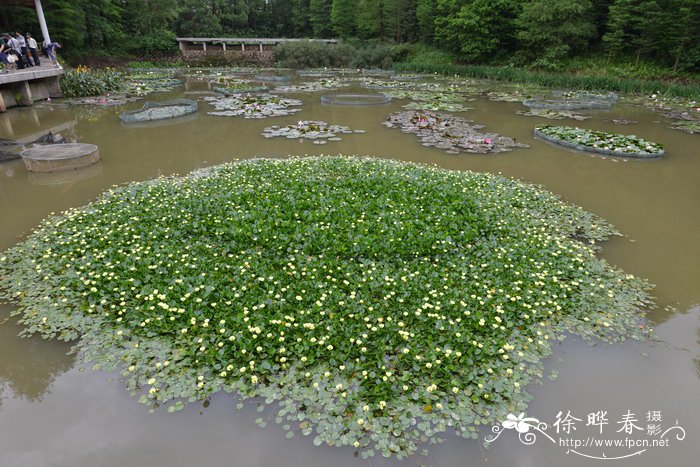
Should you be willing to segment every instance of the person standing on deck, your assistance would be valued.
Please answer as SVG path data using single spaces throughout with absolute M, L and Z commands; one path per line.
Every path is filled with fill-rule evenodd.
M 4 67 L 1 73 L 8 73 L 11 68 L 11 64 L 8 58 L 7 54 L 9 51 L 9 47 L 5 41 L 7 38 L 3 38 L 0 42 L 0 61 L 4 66 Z
M 15 38 L 9 35 L 8 45 L 16 57 L 16 65 L 18 69 L 24 69 L 24 62 L 22 58 L 22 54 L 20 45 L 19 41 Z
M 40 62 L 37 50 L 37 44 L 36 40 L 32 37 L 30 33 L 27 33 L 26 35 L 28 50 L 28 60 L 30 53 L 34 62 L 34 66 L 40 66 Z
M 23 66 L 24 65 L 31 67 L 32 65 L 28 60 L 24 63 L 27 58 L 27 48 L 26 41 L 19 31 L 15 31 L 15 37 L 19 44 L 20 50 L 20 54 L 19 60 L 23 62 Z

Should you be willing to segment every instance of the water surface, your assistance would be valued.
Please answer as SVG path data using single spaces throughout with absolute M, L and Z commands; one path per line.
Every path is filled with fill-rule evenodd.
M 535 183 L 611 221 L 627 236 L 606 241 L 601 254 L 616 266 L 654 282 L 658 306 L 650 315 L 666 345 L 643 343 L 591 347 L 573 338 L 556 348 L 547 368 L 559 371 L 559 379 L 529 388 L 534 397 L 528 415 L 552 423 L 558 411 L 569 411 L 584 419 L 589 412 L 608 409 L 612 433 L 618 416 L 630 409 L 645 427 L 647 411 L 661 411 L 666 426 L 677 421 L 686 429 L 687 438 L 617 463 L 634 466 L 697 465 L 700 424 L 700 156 L 698 136 L 672 130 L 659 122 L 659 115 L 640 108 L 616 104 L 610 112 L 596 112 L 590 121 L 561 123 L 636 135 L 664 144 L 667 156 L 657 161 L 620 161 L 570 152 L 532 138 L 533 126 L 553 121 L 516 115 L 523 105 L 478 99 L 470 104 L 476 109 L 460 114 L 494 131 L 528 144 L 531 148 L 495 155 L 449 155 L 437 149 L 423 147 L 416 137 L 381 125 L 388 114 L 400 110 L 405 101 L 396 101 L 386 106 L 353 107 L 321 105 L 318 93 L 288 95 L 304 101 L 303 110 L 292 116 L 260 120 L 207 116 L 205 103 L 195 117 L 132 129 L 119 123 L 118 113 L 140 107 L 139 102 L 113 108 L 41 106 L 0 113 L 0 138 L 15 139 L 53 130 L 72 140 L 99 145 L 102 162 L 84 171 L 59 174 L 29 174 L 19 161 L 0 163 L 0 250 L 13 246 L 48 214 L 86 204 L 112 185 L 172 174 L 239 159 L 312 154 L 359 154 L 432 164 L 454 170 L 471 170 L 497 173 Z M 36 338 L 18 339 L 19 326 L 9 316 L 12 307 L 1 306 L 0 319 L 0 466 L 167 466 L 218 465 L 357 466 L 370 464 L 355 457 L 352 448 L 314 447 L 310 438 L 299 435 L 290 441 L 275 424 L 263 430 L 252 422 L 258 416 L 252 403 L 237 411 L 234 396 L 216 394 L 206 411 L 196 404 L 175 415 L 159 411 L 152 414 L 127 393 L 117 376 L 76 367 L 68 344 Z M 370 465 L 414 465 L 421 463 L 440 466 L 493 465 L 537 466 L 562 465 L 589 466 L 606 462 L 580 457 L 541 438 L 532 446 L 523 446 L 512 432 L 504 434 L 487 452 L 476 442 L 447 437 L 445 443 L 430 447 L 430 455 L 400 462 L 374 458 Z M 265 126 L 293 123 L 300 119 L 325 121 L 367 131 L 322 146 L 282 138 L 264 139 L 260 134 Z M 624 127 L 603 121 L 614 118 L 636 119 L 640 123 Z M 184 96 L 185 88 L 150 97 L 156 100 Z M 203 85 L 190 84 L 189 90 L 206 89 Z

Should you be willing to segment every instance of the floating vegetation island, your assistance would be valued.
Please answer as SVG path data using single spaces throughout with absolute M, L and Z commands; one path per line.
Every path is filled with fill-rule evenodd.
M 313 92 L 328 90 L 335 90 L 344 87 L 350 86 L 351 81 L 343 78 L 335 78 L 322 79 L 301 83 L 296 85 L 278 86 L 275 88 L 275 92 L 282 93 L 290 93 Z
M 257 399 L 288 432 L 314 436 L 314 443 L 355 447 L 366 457 L 379 453 L 400 458 L 415 452 L 421 443 L 434 442 L 448 429 L 466 438 L 478 438 L 477 427 L 498 422 L 507 414 L 523 412 L 530 397 L 524 387 L 542 378 L 542 359 L 550 354 L 552 343 L 569 333 L 609 341 L 647 337 L 639 309 L 649 303 L 646 283 L 598 258 L 595 243 L 617 233 L 610 224 L 540 188 L 490 174 L 453 171 L 385 160 L 333 157 L 282 160 L 254 160 L 209 168 L 181 178 L 162 178 L 112 189 L 92 204 L 45 220 L 28 238 L 0 256 L 0 298 L 13 302 L 27 333 L 76 342 L 79 358 L 107 371 L 119 369 L 129 388 L 146 404 L 178 410 L 187 402 L 201 401 L 222 390 Z
M 313 139 L 315 144 L 325 144 L 326 141 L 340 141 L 341 139 L 338 134 L 364 133 L 363 129 L 354 131 L 350 128 L 345 126 L 331 124 L 321 121 L 308 121 L 300 120 L 296 125 L 278 126 L 274 126 L 268 127 L 263 130 L 263 136 L 267 138 L 278 137 L 285 137 L 289 139 Z
M 388 116 L 385 125 L 391 128 L 400 128 L 405 133 L 414 133 L 420 138 L 424 146 L 433 146 L 440 149 L 447 149 L 446 153 L 455 154 L 461 152 L 478 153 L 483 154 L 509 151 L 516 147 L 529 147 L 525 144 L 517 143 L 514 139 L 493 133 L 484 133 L 480 131 L 484 126 L 474 124 L 469 120 L 441 113 L 405 111 L 396 113 Z
M 536 136 L 555 144 L 582 151 L 618 157 L 650 159 L 663 156 L 664 150 L 662 145 L 647 141 L 634 135 L 626 135 L 583 129 L 575 127 L 543 125 L 535 128 L 534 132 Z
M 294 99 L 282 98 L 272 94 L 247 95 L 241 94 L 236 94 L 226 97 L 206 97 L 203 99 L 214 106 L 215 111 L 208 112 L 209 115 L 222 116 L 241 116 L 245 118 L 263 118 L 289 115 L 302 110 L 294 107 L 302 105 L 302 101 Z
M 561 110 L 541 109 L 537 109 L 533 108 L 526 111 L 516 111 L 516 114 L 521 115 L 527 116 L 544 118 L 557 120 L 566 119 L 571 119 L 581 121 L 592 118 L 587 115 L 578 114 L 573 112 Z

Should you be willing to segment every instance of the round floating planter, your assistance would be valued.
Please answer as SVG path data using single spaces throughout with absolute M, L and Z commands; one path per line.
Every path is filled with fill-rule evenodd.
M 261 93 L 268 92 L 270 88 L 266 87 L 252 87 L 254 86 L 240 88 L 232 87 L 215 86 L 211 89 L 217 93 L 228 94 L 240 94 Z
M 198 107 L 196 101 L 188 99 L 177 99 L 173 100 L 160 102 L 146 102 L 142 108 L 137 110 L 125 112 L 120 115 L 120 119 L 125 123 L 140 122 L 166 119 L 179 117 L 197 112 Z
M 627 136 L 619 134 L 583 129 L 575 127 L 543 125 L 535 128 L 534 135 L 537 137 L 557 145 L 580 151 L 615 157 L 646 159 L 660 158 L 664 153 L 663 146 L 657 143 L 650 142 L 631 134 Z
M 26 150 L 21 153 L 22 160 L 29 171 L 36 172 L 55 172 L 76 169 L 91 165 L 99 160 L 99 150 L 97 146 L 92 144 L 76 143 L 67 143 L 36 147 Z
M 523 99 L 523 105 L 533 109 L 567 110 L 601 109 L 609 109 L 611 106 L 611 100 L 589 99 Z
M 392 98 L 383 94 L 376 93 L 378 94 L 339 94 L 325 95 L 320 98 L 322 103 L 332 105 L 368 106 L 371 105 L 385 105 L 391 102 Z

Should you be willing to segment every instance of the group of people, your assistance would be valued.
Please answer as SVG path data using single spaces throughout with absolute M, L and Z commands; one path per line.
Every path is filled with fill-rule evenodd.
M 0 41 L 0 61 L 4 66 L 3 73 L 7 73 L 15 69 L 23 69 L 27 67 L 40 66 L 40 61 L 36 41 L 29 32 L 24 36 L 19 32 L 15 32 L 14 36 L 10 34 L 5 34 Z M 57 43 L 44 43 L 44 54 L 50 58 L 54 67 L 59 67 L 55 53 L 56 49 L 62 47 Z

